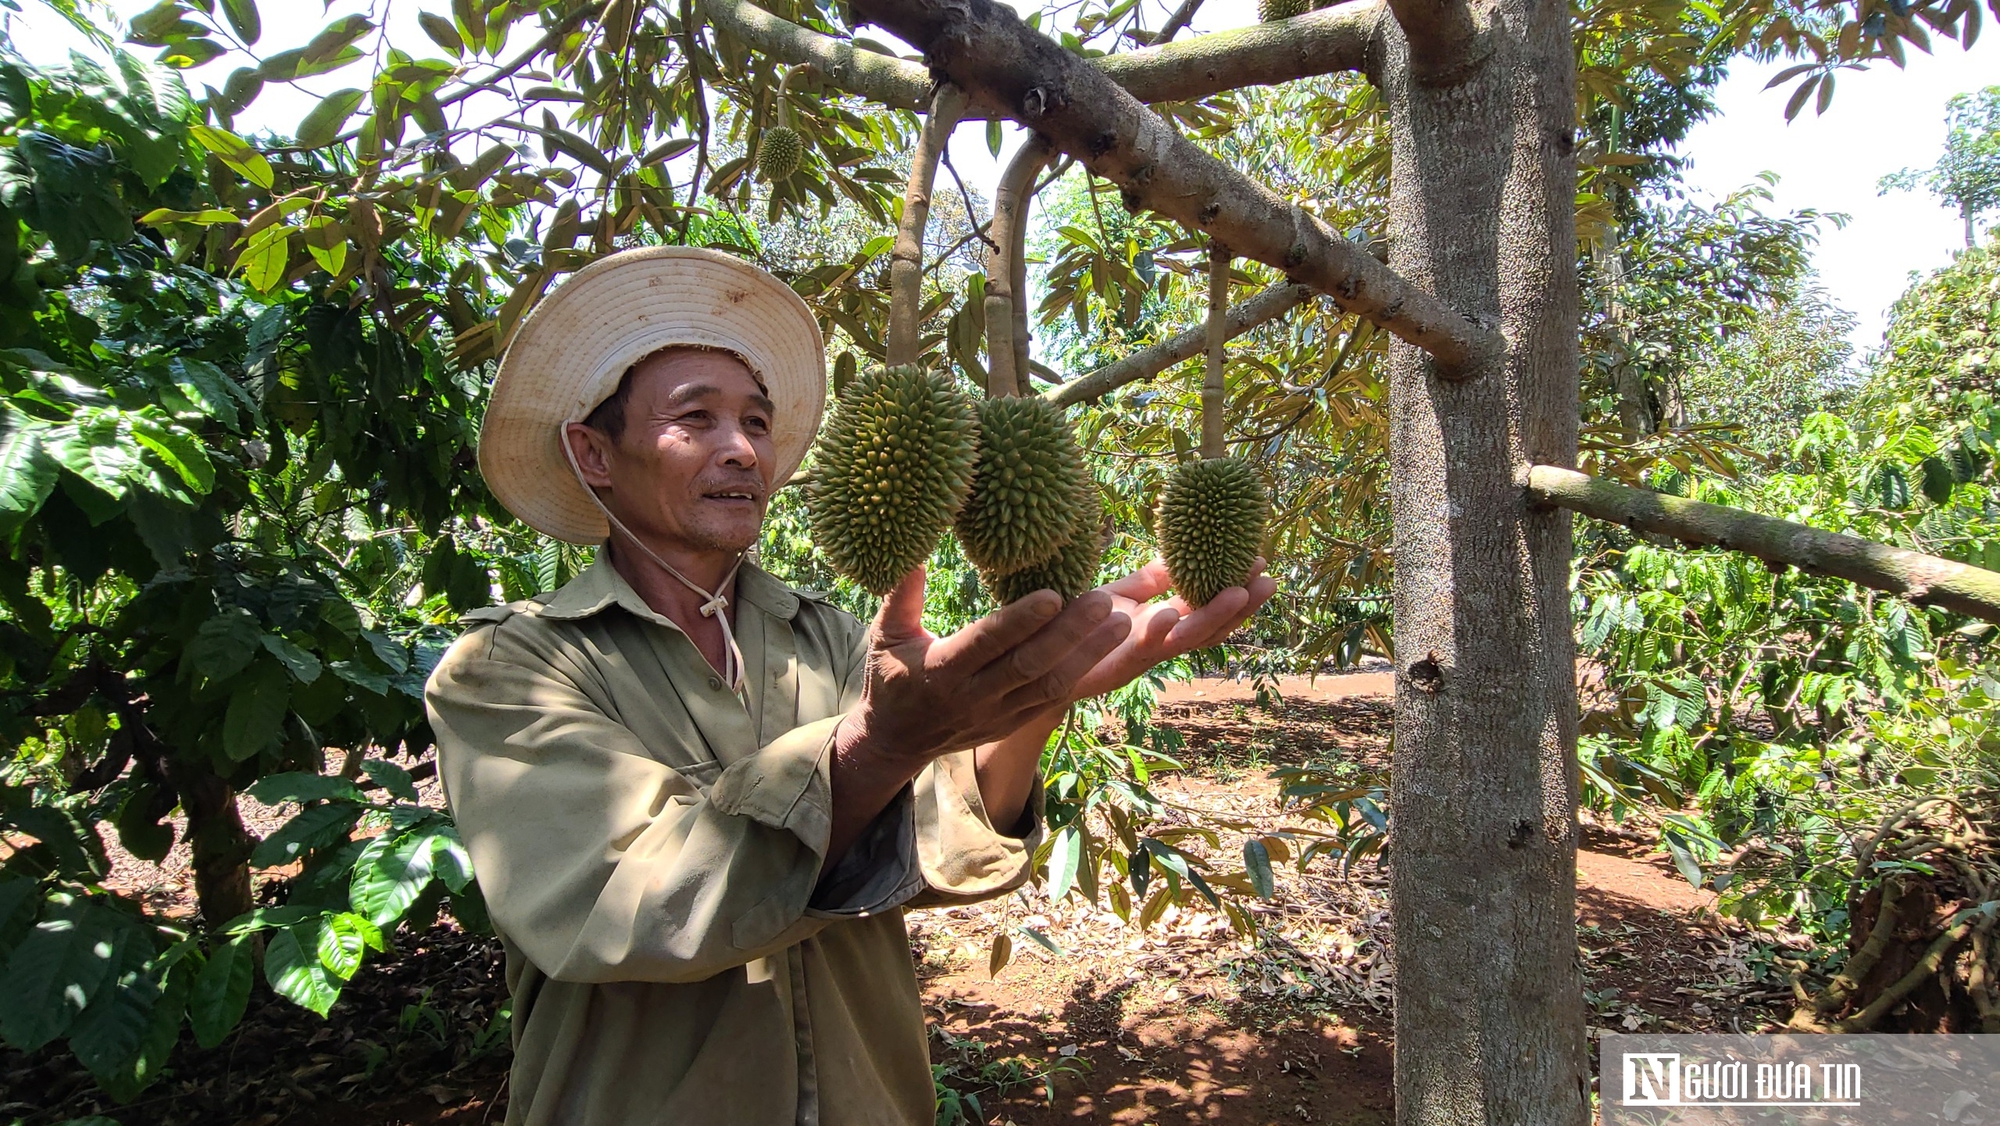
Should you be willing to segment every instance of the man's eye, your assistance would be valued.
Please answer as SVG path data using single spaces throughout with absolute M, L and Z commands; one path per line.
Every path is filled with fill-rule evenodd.
M 768 420 L 761 417 L 752 416 L 746 420 L 745 424 L 747 428 L 759 433 L 769 432 L 770 424 Z

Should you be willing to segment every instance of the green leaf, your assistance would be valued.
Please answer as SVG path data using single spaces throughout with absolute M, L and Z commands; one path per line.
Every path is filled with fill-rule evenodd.
M 455 56 L 462 56 L 465 45 L 463 40 L 451 21 L 431 12 L 420 12 L 418 18 L 420 25 L 427 36 L 440 47 Z
M 199 439 L 190 432 L 171 422 L 142 413 L 132 415 L 132 431 L 139 444 L 154 454 L 191 489 L 205 495 L 214 487 L 215 469 Z
M 1246 841 L 1244 847 L 1245 869 L 1253 889 L 1260 899 L 1269 900 L 1274 896 L 1275 880 L 1268 849 L 1261 840 L 1253 838 Z
M 1052 843 L 1048 866 L 1050 882 L 1048 894 L 1051 903 L 1060 902 L 1067 894 L 1075 880 L 1080 858 L 1080 833 L 1074 824 L 1063 827 L 1056 835 Z
M 434 875 L 455 895 L 463 894 L 471 884 L 474 876 L 471 858 L 454 826 L 446 822 L 432 836 L 432 867 Z
M 253 867 L 266 868 L 288 864 L 312 850 L 327 847 L 345 840 L 365 810 L 362 806 L 349 801 L 333 801 L 305 808 L 263 840 L 251 854 L 250 863 Z
M 322 966 L 335 977 L 343 981 L 350 979 L 360 966 L 367 949 L 386 950 L 386 940 L 379 928 L 358 914 L 344 912 L 327 916 L 320 927 L 316 952 Z
M 243 139 L 226 130 L 198 123 L 190 128 L 190 135 L 205 148 L 216 155 L 226 165 L 260 188 L 269 189 L 273 187 L 274 176 L 267 160 Z
M 151 936 L 136 925 L 127 923 L 114 929 L 107 978 L 88 1005 L 77 1017 L 69 1031 L 69 1045 L 73 1053 L 95 1075 L 112 1075 L 134 1062 L 150 1029 L 152 1010 L 160 995 L 159 986 L 147 970 L 153 951 Z
M 203 623 L 194 640 L 183 650 L 183 658 L 201 676 L 218 681 L 233 678 L 247 666 L 259 647 L 263 634 L 255 617 L 243 608 L 231 607 Z
M 69 1030 L 76 1018 L 96 996 L 111 969 L 116 943 L 104 909 L 63 896 L 52 896 L 55 911 L 35 928 L 12 953 L 0 978 L 0 1036 L 18 1050 L 31 1053 Z
M 69 811 L 50 805 L 19 807 L 0 815 L 0 822 L 34 838 L 46 847 L 61 874 L 80 881 L 94 882 L 109 871 L 100 838 L 76 820 Z
M 12 951 L 21 937 L 32 927 L 41 902 L 39 881 L 0 873 L 0 964 L 4 964 L 4 957 Z
M 416 804 L 420 799 L 415 783 L 410 773 L 398 764 L 380 759 L 365 759 L 361 764 L 362 771 L 396 798 Z
M 41 435 L 51 427 L 10 407 L 0 407 L 0 535 L 10 532 L 38 512 L 53 490 L 59 475 L 59 465 L 43 448 Z
M 252 45 L 257 41 L 261 33 L 261 21 L 254 0 L 223 0 L 224 14 L 231 27 L 246 45 Z
M 77 411 L 70 423 L 49 429 L 43 436 L 43 448 L 66 468 L 112 498 L 123 498 L 130 478 L 139 472 L 139 446 L 132 440 L 125 414 L 117 409 L 92 407 Z
M 1946 460 L 1936 457 L 1929 457 L 1922 461 L 1922 492 L 1932 503 L 1941 505 L 1949 502 L 1956 480 L 1952 468 Z
M 1004 143 L 1004 130 L 1002 122 L 998 117 L 988 119 L 986 131 L 986 138 L 990 153 L 997 158 Z
M 289 259 L 289 246 L 292 229 L 282 224 L 275 224 L 258 232 L 240 254 L 236 263 L 247 283 L 261 293 L 271 293 L 282 283 Z
M 368 643 L 372 653 L 391 673 L 401 673 L 409 668 L 409 656 L 404 646 L 384 634 L 374 631 L 363 630 L 363 637 Z
M 321 675 L 322 665 L 317 657 L 294 643 L 276 634 L 264 633 L 261 639 L 263 647 L 281 662 L 296 680 L 303 684 L 310 684 Z
M 177 357 L 169 361 L 169 370 L 177 387 L 206 414 L 216 419 L 232 431 L 238 431 L 245 412 L 255 417 L 256 405 L 244 388 L 214 364 L 202 360 Z
M 242 761 L 259 753 L 279 740 L 288 706 L 291 678 L 278 664 L 258 662 L 232 694 L 224 720 L 223 749 L 233 761 Z
M 433 878 L 432 856 L 435 847 L 432 833 L 421 832 L 398 835 L 387 833 L 375 838 L 357 861 L 350 885 L 350 899 L 356 910 L 378 926 L 391 927 L 418 897 Z
M 341 984 L 321 964 L 318 955 L 318 933 L 322 922 L 316 918 L 273 933 L 267 942 L 265 954 L 265 977 L 275 992 L 298 1005 L 324 1017 L 338 998 Z
M 365 97 L 365 91 L 350 88 L 339 90 L 322 98 L 300 123 L 296 138 L 299 144 L 311 148 L 318 148 L 331 144 Z

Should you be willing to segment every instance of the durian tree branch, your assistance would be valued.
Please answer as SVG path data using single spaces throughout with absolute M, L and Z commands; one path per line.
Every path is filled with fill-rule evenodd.
M 1124 385 L 1150 378 L 1203 352 L 1207 339 L 1208 325 L 1204 323 L 1042 393 L 1043 397 L 1062 406 L 1096 400 Z M 1224 320 L 1226 336 L 1231 339 L 1281 316 L 1312 298 L 1315 291 L 1308 286 L 1282 281 L 1229 309 Z
M 1144 102 L 1188 100 L 1247 86 L 1272 84 L 1342 71 L 1363 70 L 1387 10 L 1382 0 L 1363 0 L 1273 23 L 1201 35 L 1188 40 L 1100 57 L 1089 61 Z M 918 111 L 928 107 L 933 79 L 924 66 L 873 51 L 792 23 L 743 0 L 704 0 L 703 7 L 712 25 L 781 62 L 809 65 L 822 84 L 897 108 Z M 969 108 L 969 117 L 1009 116 L 1003 108 L 975 99 Z
M 924 265 L 923 249 L 937 167 L 966 103 L 964 90 L 948 82 L 939 84 L 913 154 L 904 200 L 904 207 L 892 253 L 890 268 L 890 299 L 886 365 L 896 367 L 916 362 L 920 353 L 922 292 Z
M 1006 106 L 1006 113 L 1083 162 L 1090 171 L 1121 186 L 1129 209 L 1147 208 L 1224 242 L 1239 256 L 1261 261 L 1329 294 L 1341 308 L 1376 324 L 1435 357 L 1437 375 L 1449 379 L 1466 377 L 1488 367 L 1505 349 L 1498 332 L 1411 285 L 1361 248 L 1340 238 L 1314 217 L 1189 141 L 1100 69 L 1027 26 L 1009 7 L 987 0 L 854 0 L 854 11 L 924 50 L 934 73 L 966 89 L 976 102 Z
M 1904 597 L 1920 605 L 1934 605 L 2000 624 L 2000 573 L 1855 537 L 1731 508 L 1623 485 L 1564 468 L 1536 464 L 1528 473 L 1527 490 L 1533 502 L 1567 509 L 1643 531 L 1664 534 L 1690 544 L 1718 546 L 1816 574 L 1836 577 Z
M 1031 136 L 1011 158 L 995 191 L 993 235 L 989 252 L 984 304 L 985 320 L 988 332 L 989 396 L 1031 394 L 1025 253 L 1027 219 L 1038 173 L 1053 159 L 1054 149 L 1040 136 Z
M 1226 456 L 1226 407 L 1227 319 L 1231 266 L 1230 250 L 1219 242 L 1211 240 L 1208 250 L 1208 273 L 1207 312 L 1205 321 L 1206 355 L 1200 403 L 1201 411 L 1201 454 L 1206 460 Z

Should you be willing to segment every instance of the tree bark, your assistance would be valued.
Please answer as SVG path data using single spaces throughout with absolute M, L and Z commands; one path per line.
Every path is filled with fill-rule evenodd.
M 190 761 L 185 755 L 168 755 L 167 769 L 187 818 L 197 903 L 204 926 L 213 931 L 254 907 L 248 861 L 257 841 L 243 825 L 233 788 L 205 763 Z
M 1009 162 L 996 189 L 984 305 L 988 334 L 989 396 L 1031 394 L 1029 358 L 1030 352 L 1025 257 L 1027 219 L 1037 176 L 1053 157 L 1055 151 L 1039 136 L 1031 136 Z
M 1189 100 L 1249 85 L 1264 85 L 1362 68 L 1384 10 L 1382 0 L 1360 0 L 1283 21 L 1203 35 L 1179 42 L 1101 57 L 1091 61 L 1144 102 Z M 923 66 L 866 49 L 794 24 L 743 0 L 704 0 L 703 8 L 714 26 L 781 62 L 809 65 L 824 84 L 897 108 L 918 111 L 928 108 L 932 79 Z M 971 118 L 1012 116 L 1004 106 L 976 99 L 968 109 Z
M 1920 605 L 1934 605 L 2000 624 L 2000 574 L 1986 569 L 1754 513 L 1627 486 L 1559 467 L 1536 465 L 1527 475 L 1528 494 L 1536 503 L 1568 509 L 1640 530 L 1668 535 L 1690 544 L 1719 546 L 1817 574 L 1833 576 L 1904 597 Z
M 1227 247 L 1211 239 L 1208 250 L 1207 312 L 1205 321 L 1206 353 L 1201 399 L 1201 455 L 1205 460 L 1226 457 L 1226 407 L 1227 319 L 1231 269 L 1231 257 Z
M 1449 379 L 1492 368 L 1504 344 L 1483 314 L 1441 301 L 1382 266 L 1364 249 L 1334 235 L 1321 221 L 1187 140 L 1099 69 L 1028 27 L 1009 7 L 987 0 L 854 0 L 855 11 L 924 50 L 935 74 L 969 91 L 977 103 L 998 107 L 1121 188 L 1128 209 L 1148 208 L 1222 241 L 1237 255 L 1262 261 L 1330 295 L 1339 306 L 1424 349 L 1438 360 L 1437 374 Z
M 1574 923 L 1577 704 L 1569 594 L 1571 547 L 1568 521 L 1528 505 L 1517 476 L 1529 461 L 1573 462 L 1577 438 L 1578 319 L 1574 224 L 1574 67 L 1568 6 L 1555 0 L 1491 0 L 1480 7 L 1489 30 L 1458 59 L 1418 54 L 1435 43 L 1458 43 L 1449 27 L 1388 32 L 1381 81 L 1392 121 L 1391 266 L 1413 286 L 1500 329 L 1507 346 L 1456 383 L 1440 380 L 1436 363 L 1406 337 L 1390 344 L 1390 451 L 1394 554 L 1395 736 L 1392 775 L 1391 899 L 1396 961 L 1395 1076 L 1398 1122 L 1410 1126 L 1579 1126 L 1589 1118 L 1589 1084 Z
M 1044 397 L 1061 406 L 1096 400 L 1124 385 L 1154 376 L 1203 352 L 1209 327 L 1204 323 L 1042 393 Z M 1230 308 L 1225 319 L 1225 334 L 1231 339 L 1279 317 L 1314 297 L 1311 287 L 1283 281 Z
M 892 253 L 890 272 L 890 302 L 886 362 L 891 368 L 916 362 L 920 354 L 924 243 L 936 171 L 965 105 L 964 91 L 946 82 L 939 86 L 912 157 L 911 172 L 907 182 L 903 212 Z

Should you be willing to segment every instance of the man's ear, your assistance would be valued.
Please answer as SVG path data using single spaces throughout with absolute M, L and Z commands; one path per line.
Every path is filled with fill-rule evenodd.
M 612 442 L 607 436 L 582 422 L 566 422 L 563 428 L 563 440 L 567 443 L 585 484 L 594 488 L 608 488 L 612 484 L 608 466 L 612 455 Z

